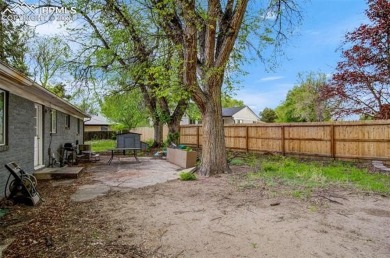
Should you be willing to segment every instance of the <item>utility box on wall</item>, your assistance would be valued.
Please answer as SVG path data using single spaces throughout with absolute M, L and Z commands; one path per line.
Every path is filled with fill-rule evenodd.
M 187 151 L 180 149 L 168 148 L 167 151 L 167 161 L 168 161 L 183 168 L 187 168 L 194 167 L 196 166 L 197 154 L 197 152 L 193 151 Z

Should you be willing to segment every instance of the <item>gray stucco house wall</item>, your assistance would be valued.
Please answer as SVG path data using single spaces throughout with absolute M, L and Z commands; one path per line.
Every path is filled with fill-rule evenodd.
M 39 85 L 0 62 L 0 97 L 2 97 L 0 104 L 0 124 L 0 199 L 4 198 L 4 190 L 9 173 L 4 165 L 14 161 L 20 165 L 25 171 L 32 174 L 37 169 L 49 166 L 50 160 L 49 146 L 58 161 L 62 153 L 61 149 L 66 142 L 83 144 L 83 119 L 90 117 L 81 111 L 67 102 L 59 98 Z M 36 159 L 36 136 L 37 114 L 41 115 L 42 139 L 39 152 L 42 158 L 39 166 L 34 167 Z M 55 109 L 56 115 L 56 132 L 52 134 L 52 119 L 51 114 Z M 69 126 L 65 125 L 68 117 Z M 41 109 L 36 109 L 37 105 Z M 5 132 L 1 129 L 5 127 Z

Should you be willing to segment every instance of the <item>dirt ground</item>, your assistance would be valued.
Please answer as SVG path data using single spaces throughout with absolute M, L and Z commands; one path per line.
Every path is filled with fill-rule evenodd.
M 85 173 L 75 181 L 53 181 L 40 183 L 38 188 L 45 200 L 42 204 L 36 207 L 16 206 L 7 206 L 9 213 L 0 219 L 0 244 L 13 241 L 3 253 L 3 257 L 390 257 L 390 197 L 337 188 L 317 190 L 309 200 L 298 199 L 285 194 L 287 188 L 280 186 L 266 186 L 261 181 L 248 183 L 243 175 L 251 169 L 247 167 L 233 167 L 233 174 L 207 178 L 203 177 L 196 181 L 183 182 L 176 180 L 165 183 L 127 191 L 111 191 L 105 196 L 84 202 L 72 202 L 70 196 L 80 186 L 91 183 L 93 170 Z

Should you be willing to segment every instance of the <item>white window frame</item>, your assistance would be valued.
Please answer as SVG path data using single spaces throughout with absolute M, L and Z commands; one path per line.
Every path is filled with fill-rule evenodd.
M 3 125 L 2 132 L 3 138 L 1 143 L 0 141 L 0 146 L 5 146 L 7 142 L 7 137 L 6 133 L 7 133 L 6 127 L 7 117 L 7 104 L 6 91 L 0 89 L 0 93 L 3 93 L 3 112 L 4 112 L 2 121 L 0 121 Z
M 51 126 L 50 133 L 57 133 L 57 110 L 53 109 L 51 111 Z
M 81 133 L 81 120 L 77 118 L 77 134 L 80 135 Z
M 67 114 L 65 114 L 65 127 L 66 129 L 70 129 L 70 124 L 71 116 Z

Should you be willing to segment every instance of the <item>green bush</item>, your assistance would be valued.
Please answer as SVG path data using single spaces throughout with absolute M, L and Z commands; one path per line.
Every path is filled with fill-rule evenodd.
M 191 172 L 183 172 L 179 174 L 180 180 L 185 181 L 195 180 L 197 179 L 195 174 Z
M 180 136 L 179 132 L 174 132 L 176 133 L 168 133 L 166 143 L 167 141 L 168 146 L 172 143 L 176 144 L 176 146 L 179 142 Z

